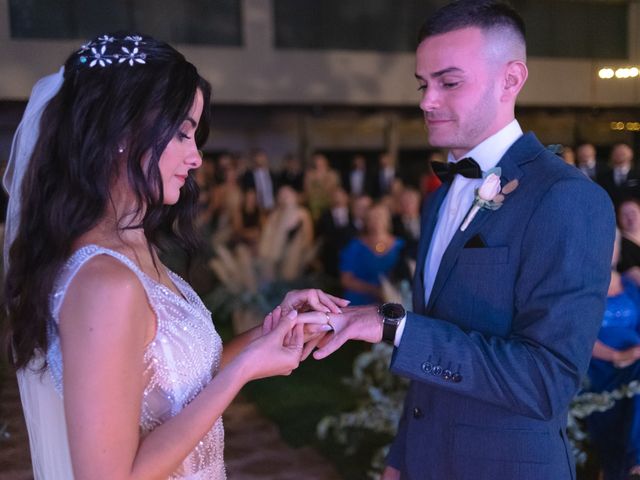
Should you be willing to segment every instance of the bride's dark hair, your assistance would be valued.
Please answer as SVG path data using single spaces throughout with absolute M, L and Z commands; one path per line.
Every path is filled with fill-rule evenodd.
M 187 116 L 199 89 L 202 93 L 205 107 L 195 136 L 198 145 L 205 143 L 209 130 L 210 86 L 181 54 L 167 44 L 148 37 L 136 37 L 119 34 L 94 39 L 90 45 L 72 54 L 66 61 L 63 85 L 44 110 L 40 124 L 40 134 L 23 181 L 19 229 L 10 249 L 9 271 L 5 272 L 4 301 L 8 324 L 6 345 L 11 360 L 16 368 L 25 367 L 38 351 L 45 353 L 48 345 L 46 330 L 50 315 L 49 300 L 56 276 L 71 253 L 74 241 L 98 223 L 111 201 L 111 188 L 118 175 L 125 175 L 136 198 L 135 211 L 143 216 L 139 225 L 128 224 L 125 228 L 143 228 L 150 245 L 158 247 L 161 239 L 170 239 L 191 253 L 198 246 L 193 221 L 198 190 L 194 178 L 188 178 L 175 205 L 164 206 L 162 181 L 158 165 L 160 156 Z M 126 51 L 135 53 L 123 60 L 114 55 L 100 60 L 100 54 Z

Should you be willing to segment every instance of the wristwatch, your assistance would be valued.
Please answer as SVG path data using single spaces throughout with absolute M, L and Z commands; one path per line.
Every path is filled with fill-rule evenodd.
M 382 317 L 383 331 L 382 340 L 390 344 L 394 345 L 396 331 L 402 319 L 406 317 L 406 312 L 403 306 L 397 303 L 385 303 L 380 306 L 377 313 Z

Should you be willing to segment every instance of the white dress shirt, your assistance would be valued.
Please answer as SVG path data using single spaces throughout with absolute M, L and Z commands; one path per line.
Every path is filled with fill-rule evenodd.
M 358 196 L 364 194 L 364 184 L 365 174 L 364 170 L 356 169 L 351 171 L 350 176 L 350 191 L 353 196 Z
M 423 279 L 425 288 L 424 295 L 426 305 L 429 300 L 442 257 L 455 233 L 460 227 L 464 218 L 470 209 L 473 203 L 475 191 L 482 183 L 483 179 L 471 179 L 456 174 L 439 211 L 437 222 L 426 259 Z M 479 164 L 484 173 L 495 167 L 507 150 L 522 136 L 523 132 L 518 122 L 515 119 L 500 131 L 488 138 L 468 152 L 457 159 L 449 152 L 448 162 L 456 162 L 462 158 L 471 157 Z M 396 330 L 395 345 L 399 345 L 405 325 L 404 318 Z
M 261 208 L 269 210 L 273 208 L 275 203 L 274 198 L 273 186 L 270 173 L 267 168 L 257 168 L 253 170 L 254 179 L 258 203 Z

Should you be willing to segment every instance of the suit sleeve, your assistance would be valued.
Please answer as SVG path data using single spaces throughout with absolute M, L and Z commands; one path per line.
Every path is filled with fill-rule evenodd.
M 409 313 L 401 343 L 394 353 L 391 368 L 394 373 L 504 408 L 518 414 L 539 419 L 551 419 L 564 412 L 580 386 L 581 377 L 585 374 L 604 311 L 614 237 L 615 223 L 611 202 L 603 191 L 594 184 L 573 178 L 555 182 L 544 195 L 528 220 L 522 242 L 515 287 L 514 310 L 510 334 L 504 337 L 490 336 L 477 331 L 464 331 L 451 322 Z M 422 364 L 430 357 L 458 365 L 459 381 L 453 382 L 423 371 Z

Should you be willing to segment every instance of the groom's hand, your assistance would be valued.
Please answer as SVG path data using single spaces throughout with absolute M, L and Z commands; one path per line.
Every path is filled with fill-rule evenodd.
M 387 466 L 384 470 L 381 477 L 380 476 L 380 480 L 400 480 L 400 471 L 390 466 Z
M 372 343 L 377 343 L 381 341 L 383 332 L 382 319 L 378 313 L 378 306 L 364 306 L 362 307 L 352 307 L 344 308 L 341 314 L 329 313 L 329 324 L 333 327 L 334 331 L 321 340 L 319 344 L 320 348 L 313 354 L 314 358 L 318 360 L 325 358 L 337 350 L 348 340 L 360 340 Z

